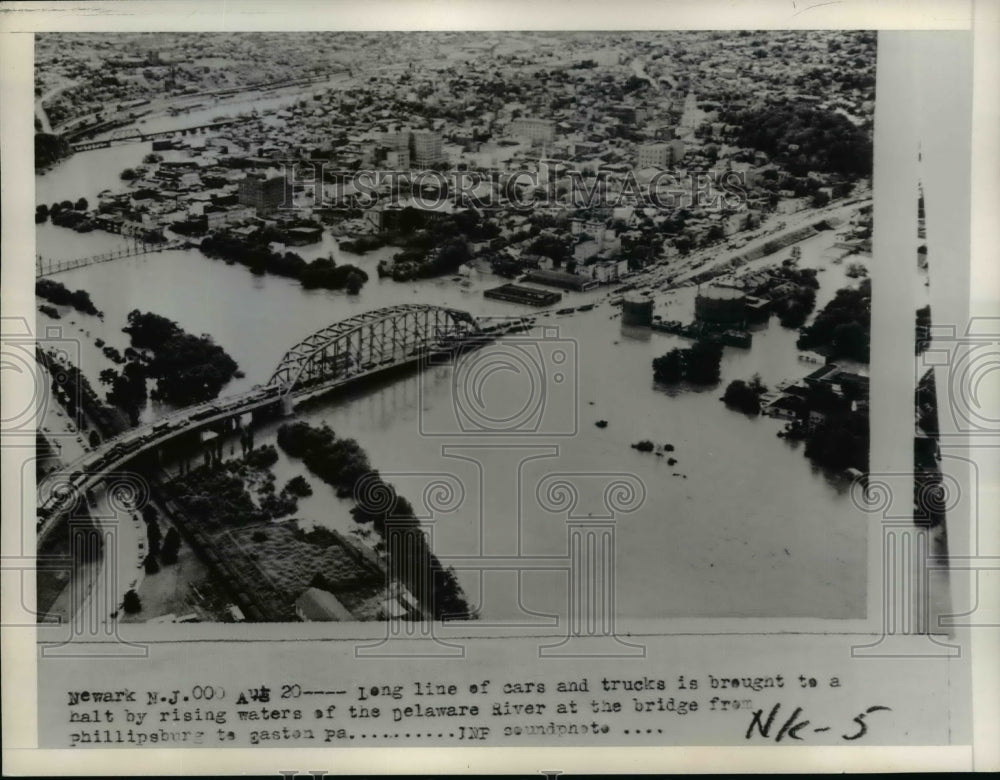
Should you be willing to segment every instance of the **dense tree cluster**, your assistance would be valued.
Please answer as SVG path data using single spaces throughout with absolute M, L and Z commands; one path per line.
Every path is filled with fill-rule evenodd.
M 854 468 L 866 473 L 869 465 L 869 418 L 866 392 L 852 384 L 844 383 L 838 393 L 831 387 L 822 384 L 810 385 L 803 399 L 795 421 L 789 425 L 785 435 L 794 439 L 805 439 L 805 455 L 817 464 L 836 471 Z
M 462 209 L 450 214 L 430 213 L 409 207 L 402 209 L 392 231 L 381 239 L 387 244 L 400 247 L 404 250 L 393 257 L 395 262 L 391 275 L 395 281 L 405 281 L 418 278 L 430 278 L 455 273 L 460 266 L 471 259 L 469 243 L 496 239 L 499 235 L 499 227 L 491 220 L 484 220 L 476 209 Z
M 195 336 L 185 333 L 175 322 L 158 315 L 134 310 L 128 314 L 128 325 L 122 330 L 130 334 L 133 347 L 148 350 L 153 354 L 144 367 L 146 375 L 157 380 L 157 389 L 152 394 L 153 399 L 160 399 L 179 405 L 188 405 L 213 399 L 238 371 L 237 363 L 207 335 Z
M 390 577 L 403 583 L 414 596 L 435 618 L 470 618 L 470 610 L 452 569 L 444 569 L 427 544 L 411 504 L 399 495 L 372 470 L 366 454 L 353 439 L 339 439 L 327 425 L 316 429 L 303 421 L 280 426 L 277 442 L 288 455 L 301 458 L 310 470 L 337 490 L 339 495 L 352 495 L 359 489 L 358 503 L 351 512 L 358 523 L 371 524 L 384 541 Z M 364 476 L 364 486 L 358 484 Z
M 42 278 L 35 281 L 35 295 L 57 305 L 67 305 L 83 313 L 98 316 L 103 316 L 93 303 L 88 292 L 81 289 L 71 292 L 62 284 L 52 279 Z
M 765 152 L 795 175 L 803 176 L 810 171 L 838 174 L 850 179 L 871 176 L 873 159 L 872 144 L 869 131 L 855 126 L 844 116 L 833 111 L 795 103 L 789 103 L 751 110 L 726 113 L 721 119 L 734 128 L 736 144 Z
M 527 251 L 532 254 L 536 254 L 542 256 L 552 259 L 554 267 L 559 267 L 572 256 L 572 249 L 567 241 L 558 237 L 546 234 L 537 236 L 529 246 Z
M 122 607 L 123 611 L 127 614 L 136 614 L 140 612 L 142 608 L 140 598 L 134 589 L 130 589 L 126 593 L 123 600 Z
M 308 468 L 323 480 L 334 487 L 343 495 L 352 495 L 358 480 L 372 471 L 367 455 L 355 439 L 336 437 L 328 427 L 313 428 L 306 423 L 293 423 L 279 427 L 277 439 L 279 445 L 288 455 L 302 459 Z
M 229 468 L 204 466 L 193 470 L 171 481 L 171 492 L 183 505 L 186 514 L 197 525 L 212 524 L 224 527 L 261 524 L 269 521 L 269 516 L 255 505 L 240 476 Z
M 101 371 L 99 377 L 101 383 L 110 387 L 106 395 L 107 401 L 121 409 L 127 414 L 132 425 L 137 425 L 140 418 L 140 413 L 147 400 L 146 369 L 140 360 L 132 359 L 125 364 L 120 374 L 112 368 L 108 368 Z
M 753 290 L 753 295 L 769 299 L 771 311 L 777 314 L 782 325 L 791 328 L 798 328 L 802 326 L 815 307 L 816 291 L 819 287 L 816 269 L 797 269 L 790 267 L 782 267 L 774 270 L 766 281 Z
M 719 381 L 721 359 L 723 352 L 723 346 L 719 340 L 712 338 L 698 339 L 690 348 L 676 348 L 652 361 L 654 380 L 658 383 L 669 384 L 685 380 L 695 384 L 712 384 Z
M 343 264 L 339 265 L 331 258 L 318 258 L 304 267 L 299 277 L 301 285 L 306 289 L 322 289 L 345 290 L 350 294 L 357 294 L 368 279 L 368 274 L 360 268 L 351 264 Z
M 819 314 L 811 325 L 803 330 L 797 344 L 800 349 L 812 349 L 823 352 L 831 358 L 845 358 L 868 363 L 870 354 L 871 285 L 869 279 L 864 279 L 857 289 L 851 288 L 841 289 Z
M 338 264 L 331 258 L 321 258 L 308 263 L 298 253 L 273 251 L 269 246 L 271 242 L 284 240 L 285 236 L 269 227 L 255 232 L 246 238 L 223 232 L 211 234 L 202 240 L 200 247 L 203 254 L 242 264 L 258 275 L 267 273 L 299 280 L 301 285 L 307 289 L 320 288 L 338 290 L 346 289 L 350 293 L 357 293 L 368 278 L 368 274 L 362 269 L 350 264 Z
M 767 392 L 767 387 L 763 384 L 760 375 L 755 375 L 749 382 L 742 380 L 734 380 L 727 387 L 722 400 L 730 407 L 748 414 L 759 414 L 761 407 L 761 396 Z
M 360 235 L 352 239 L 347 239 L 339 243 L 340 247 L 347 252 L 358 255 L 363 255 L 370 251 L 378 249 L 388 245 L 390 236 L 384 233 L 374 235 Z
M 853 279 L 868 277 L 868 271 L 864 264 L 857 262 L 850 263 L 844 275 Z
M 171 527 L 168 531 L 163 540 L 160 556 L 161 561 L 165 564 L 172 564 L 177 562 L 181 541 L 179 533 L 175 528 Z
M 54 134 L 36 133 L 34 139 L 34 161 L 36 170 L 48 167 L 70 153 L 69 145 L 61 136 Z
M 869 457 L 869 421 L 867 411 L 852 411 L 847 408 L 828 410 L 823 421 L 811 427 L 805 436 L 805 455 L 819 464 L 838 471 L 850 468 L 856 468 L 864 472 L 868 471 Z
M 307 480 L 302 475 L 297 475 L 289 480 L 284 489 L 289 494 L 299 498 L 311 496 L 313 491 Z
M 267 469 L 274 465 L 278 459 L 278 454 L 273 445 L 265 445 L 247 453 L 244 459 L 246 464 L 251 468 L 258 469 Z

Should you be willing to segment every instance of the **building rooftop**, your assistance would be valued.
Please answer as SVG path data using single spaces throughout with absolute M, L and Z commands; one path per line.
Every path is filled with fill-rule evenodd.
M 296 601 L 296 608 L 307 621 L 353 621 L 354 617 L 331 592 L 312 587 L 302 593 Z

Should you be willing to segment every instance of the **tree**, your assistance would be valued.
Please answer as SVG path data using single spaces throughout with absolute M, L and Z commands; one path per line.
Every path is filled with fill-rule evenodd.
M 152 552 L 144 558 L 144 569 L 146 574 L 151 575 L 156 573 L 161 569 Z
M 765 394 L 768 390 L 767 386 L 763 384 L 761 375 L 759 373 L 755 373 L 752 377 L 749 386 L 752 391 L 759 395 Z
M 352 271 L 348 273 L 345 284 L 345 290 L 350 295 L 357 295 L 360 291 L 364 283 L 364 280 L 361 275 L 352 270 Z
M 761 408 L 759 391 L 764 387 L 759 381 L 759 376 L 755 376 L 751 384 L 741 380 L 733 380 L 726 389 L 723 399 L 726 405 L 748 414 L 758 414 Z
M 147 538 L 151 555 L 155 555 L 160 551 L 161 543 L 162 533 L 156 520 L 152 519 L 151 521 L 147 521 Z
M 79 211 L 86 211 L 89 205 L 87 199 L 84 197 L 80 197 L 74 205 L 74 210 Z
M 849 278 L 863 278 L 867 276 L 868 272 L 864 264 L 858 262 L 854 262 L 849 264 L 845 274 Z
M 88 437 L 89 441 L 89 445 L 92 449 L 96 448 L 100 445 L 101 441 L 99 434 L 95 430 L 91 430 Z
M 128 364 L 125 374 L 134 386 L 136 399 L 145 400 L 144 376 L 158 379 L 154 397 L 180 404 L 190 404 L 215 398 L 221 389 L 237 372 L 238 366 L 226 352 L 206 335 L 198 337 L 185 333 L 173 322 L 158 315 L 133 310 L 128 316 L 128 326 L 122 330 L 130 334 L 133 347 L 152 349 L 154 356 L 147 366 Z
M 812 198 L 811 204 L 813 208 L 821 208 L 827 205 L 830 200 L 830 196 L 824 191 L 820 190 L 815 193 Z
M 684 235 L 679 235 L 673 239 L 673 245 L 681 256 L 686 256 L 694 246 L 694 242 L 692 238 L 686 234 Z
M 699 339 L 687 352 L 685 376 L 688 381 L 700 384 L 712 384 L 719 381 L 721 360 L 723 349 L 721 342 L 715 339 Z
M 168 564 L 176 563 L 181 540 L 179 534 L 175 528 L 170 528 L 167 533 L 164 539 L 160 556 L 163 563 Z
M 297 475 L 289 480 L 284 489 L 290 494 L 297 497 L 304 497 L 312 495 L 312 488 L 303 476 Z
M 141 611 L 142 608 L 140 599 L 137 593 L 134 589 L 130 589 L 125 595 L 123 600 L 122 609 L 128 614 L 136 614 Z
M 134 181 L 138 176 L 135 170 L 131 168 L 125 168 L 120 175 L 121 180 L 126 181 Z
M 684 369 L 683 350 L 676 348 L 652 361 L 654 380 L 659 383 L 672 383 L 680 381 L 683 377 Z
M 69 144 L 59 135 L 36 132 L 34 136 L 34 158 L 36 170 L 45 167 L 70 154 Z

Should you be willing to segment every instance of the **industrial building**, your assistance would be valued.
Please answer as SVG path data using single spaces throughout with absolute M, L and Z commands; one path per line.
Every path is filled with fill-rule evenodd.
M 586 291 L 598 287 L 598 282 L 593 279 L 557 270 L 546 270 L 541 269 L 530 271 L 523 280 L 573 291 Z
M 647 327 L 651 325 L 653 321 L 653 311 L 654 305 L 653 301 L 647 298 L 639 296 L 628 296 L 622 302 L 622 324 L 628 326 Z
M 699 290 L 695 300 L 695 317 L 700 322 L 713 325 L 742 326 L 746 323 L 746 296 L 741 290 L 713 285 L 709 287 L 704 291 Z
M 536 306 L 550 305 L 561 301 L 562 295 L 558 293 L 510 283 L 484 291 L 484 297 L 497 300 Z

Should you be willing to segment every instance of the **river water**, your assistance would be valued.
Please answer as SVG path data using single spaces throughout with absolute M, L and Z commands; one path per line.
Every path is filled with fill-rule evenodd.
M 452 556 L 467 559 L 457 573 L 472 603 L 481 603 L 483 620 L 531 622 L 535 613 L 561 614 L 566 611 L 566 573 L 560 570 L 500 571 L 481 576 L 467 560 L 482 555 L 566 556 L 568 514 L 591 519 L 609 514 L 602 497 L 608 482 L 628 482 L 641 500 L 614 515 L 617 613 L 623 618 L 753 616 L 849 618 L 865 615 L 868 519 L 853 506 L 845 480 L 813 468 L 799 447 L 777 438 L 780 421 L 731 412 L 718 400 L 727 382 L 759 372 L 768 386 L 805 375 L 816 367 L 796 359 L 796 332 L 781 328 L 776 319 L 755 333 L 752 350 L 726 349 L 718 388 L 666 391 L 652 385 L 651 359 L 686 341 L 670 335 L 623 329 L 603 290 L 565 296 L 563 306 L 595 302 L 593 311 L 538 318 L 535 331 L 477 352 L 474 363 L 483 381 L 481 398 L 455 388 L 455 367 L 437 366 L 301 410 L 297 417 L 357 439 L 386 478 L 421 511 L 427 486 L 440 481 L 452 486 L 452 496 L 427 511 L 435 551 L 447 565 Z M 295 281 L 251 275 L 244 267 L 208 259 L 195 250 L 177 250 L 108 262 L 54 277 L 72 289 L 85 288 L 105 315 L 104 322 L 68 310 L 58 324 L 39 313 L 39 326 L 57 324 L 81 341 L 82 369 L 96 388 L 99 371 L 111 365 L 93 342 L 98 337 L 121 350 L 129 344 L 121 328 L 130 309 L 153 311 L 174 320 L 189 333 L 209 333 L 239 364 L 246 377 L 231 381 L 224 395 L 266 382 L 287 349 L 319 328 L 358 313 L 393 304 L 415 302 L 457 307 L 477 315 L 527 315 L 535 310 L 482 298 L 482 290 L 502 280 L 474 273 L 467 288 L 450 279 L 402 283 L 378 279 L 374 267 L 391 247 L 359 258 L 341 251 L 330 237 L 300 252 L 308 258 L 327 254 L 364 267 L 372 277 L 357 297 L 331 291 L 305 291 Z M 149 145 L 131 144 L 76 155 L 36 180 L 36 202 L 93 197 L 105 187 L 118 187 L 118 171 L 139 161 Z M 37 229 L 38 253 L 54 259 L 92 255 L 114 247 L 122 238 L 97 232 L 82 234 L 45 224 Z M 351 532 L 350 505 L 306 472 L 315 494 L 298 505 L 301 520 Z M 832 232 L 803 241 L 801 267 L 823 267 L 817 310 L 845 283 L 844 264 L 833 264 Z M 515 415 L 526 407 L 540 414 L 523 418 L 538 434 L 509 436 L 483 432 L 483 419 Z M 656 293 L 657 312 L 667 319 L 690 319 L 695 289 Z M 552 482 L 571 481 L 580 495 L 574 507 L 553 506 Z M 645 438 L 676 448 L 660 457 L 632 449 L 629 444 Z M 304 468 L 282 456 L 275 468 L 279 486 Z M 276 423 L 257 432 L 256 444 L 273 443 Z M 168 410 L 150 403 L 143 418 L 153 419 Z

